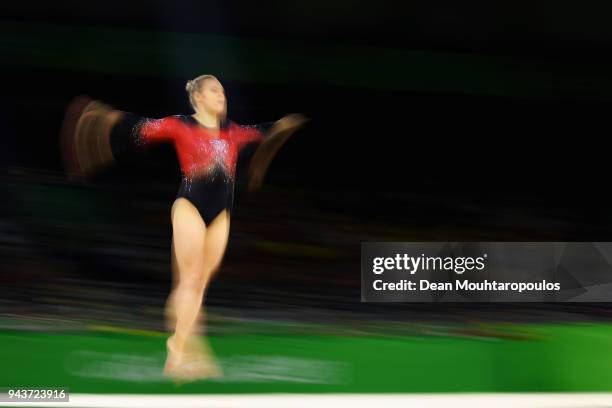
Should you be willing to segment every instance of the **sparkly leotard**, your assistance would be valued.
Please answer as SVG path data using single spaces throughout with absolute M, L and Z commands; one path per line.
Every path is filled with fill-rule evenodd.
M 158 119 L 142 118 L 129 113 L 124 113 L 122 120 L 113 127 L 110 136 L 110 141 L 113 154 L 118 154 L 127 150 L 140 150 L 158 142 L 169 142 L 173 144 L 178 156 L 182 177 L 177 196 L 186 198 L 196 207 L 207 226 L 221 212 L 225 209 L 231 210 L 233 206 L 236 169 L 239 154 L 246 145 L 262 142 L 268 124 L 252 126 L 239 125 L 230 121 L 224 122 L 218 131 L 204 126 L 190 115 L 176 115 Z

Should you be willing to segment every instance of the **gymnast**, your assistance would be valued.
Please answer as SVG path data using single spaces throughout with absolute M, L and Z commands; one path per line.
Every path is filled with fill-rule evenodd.
M 231 211 L 233 206 L 237 162 L 240 154 L 248 146 L 255 146 L 248 168 L 248 190 L 253 191 L 260 187 L 269 164 L 282 145 L 307 120 L 302 114 L 290 114 L 273 123 L 253 126 L 240 125 L 227 119 L 227 100 L 222 84 L 213 75 L 202 75 L 187 82 L 186 88 L 194 113 L 190 115 L 175 115 L 157 119 L 144 118 L 131 113 L 116 110 L 101 102 L 81 97 L 72 102 L 67 112 L 62 132 L 63 155 L 67 173 L 71 176 L 90 176 L 115 163 L 118 156 L 125 156 L 127 152 L 139 152 L 155 144 L 165 142 L 174 144 L 181 170 L 181 183 L 171 209 L 172 239 L 171 247 L 173 284 L 166 306 L 167 325 L 173 333 L 167 340 L 167 357 L 164 369 L 165 376 L 183 381 L 221 375 L 220 368 L 213 362 L 196 332 L 197 322 L 205 319 L 204 297 L 211 280 L 220 267 L 228 241 Z

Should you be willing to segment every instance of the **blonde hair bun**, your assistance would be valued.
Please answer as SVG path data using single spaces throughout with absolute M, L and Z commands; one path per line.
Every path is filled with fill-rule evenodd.
M 186 84 L 186 87 L 185 88 L 187 92 L 191 92 L 192 88 L 193 81 L 192 80 L 188 80 Z

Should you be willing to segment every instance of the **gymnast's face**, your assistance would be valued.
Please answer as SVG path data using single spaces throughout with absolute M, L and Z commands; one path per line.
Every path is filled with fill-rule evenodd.
M 223 87 L 219 81 L 212 78 L 210 78 L 205 80 L 201 83 L 199 92 L 196 93 L 195 98 L 200 108 L 210 113 L 219 117 L 225 115 L 226 109 L 226 99 Z

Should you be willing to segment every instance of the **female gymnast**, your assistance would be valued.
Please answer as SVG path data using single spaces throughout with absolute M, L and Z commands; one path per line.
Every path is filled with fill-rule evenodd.
M 226 118 L 227 102 L 223 87 L 215 76 L 202 75 L 187 82 L 186 88 L 194 114 L 168 116 L 161 119 L 151 119 L 116 110 L 102 103 L 80 97 L 72 103 L 67 112 L 62 133 L 63 154 L 67 173 L 72 176 L 89 176 L 115 162 L 118 156 L 131 152 L 137 152 L 159 142 L 172 142 L 177 153 L 182 175 L 181 184 L 171 210 L 173 286 L 166 307 L 166 318 L 172 334 L 167 341 L 167 356 L 164 374 L 181 381 L 222 375 L 197 335 L 197 322 L 205 317 L 203 306 L 204 296 L 212 278 L 219 269 L 228 241 L 230 214 L 233 204 L 236 166 L 239 153 L 248 145 L 255 144 L 256 148 L 248 167 L 248 191 L 259 188 L 271 160 L 288 137 L 307 120 L 300 114 L 288 115 L 268 126 L 247 126 L 236 124 Z

